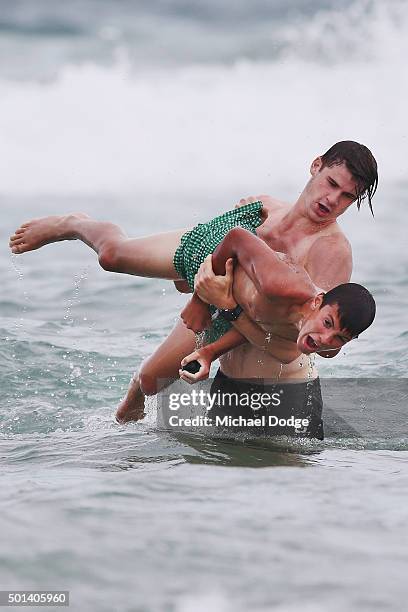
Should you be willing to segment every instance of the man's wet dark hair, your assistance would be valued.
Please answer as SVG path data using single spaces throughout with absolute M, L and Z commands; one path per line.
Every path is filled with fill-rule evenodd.
M 363 286 L 355 283 L 346 283 L 337 286 L 326 293 L 323 298 L 320 308 L 322 308 L 326 305 L 337 305 L 340 328 L 347 330 L 353 338 L 358 335 L 369 327 L 372 323 L 375 317 L 376 309 L 376 304 L 374 299 L 370 292 Z
M 322 168 L 344 163 L 352 175 L 357 184 L 358 195 L 357 196 L 357 205 L 358 209 L 365 198 L 367 198 L 371 212 L 374 216 L 372 205 L 372 199 L 376 191 L 378 184 L 378 174 L 376 161 L 370 150 L 365 146 L 359 143 L 352 141 L 340 141 L 333 146 L 321 156 L 322 164 Z

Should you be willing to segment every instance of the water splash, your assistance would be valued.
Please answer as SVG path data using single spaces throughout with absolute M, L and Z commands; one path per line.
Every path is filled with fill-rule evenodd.
M 28 293 L 24 287 L 25 281 L 23 271 L 17 262 L 18 256 L 17 254 L 11 253 L 11 263 L 16 273 L 17 277 L 17 284 L 23 297 L 22 305 L 21 314 L 20 318 L 15 320 L 14 325 L 14 329 L 17 335 L 22 336 L 22 335 L 27 337 L 27 332 L 25 328 L 25 317 L 27 313 L 30 300 Z
M 82 283 L 87 280 L 89 270 L 90 266 L 88 265 L 81 269 L 80 275 L 74 275 L 74 287 L 72 297 L 68 299 L 66 310 L 63 318 L 67 325 L 74 325 L 74 318 L 72 312 L 72 310 L 75 306 L 80 304 L 79 294 Z

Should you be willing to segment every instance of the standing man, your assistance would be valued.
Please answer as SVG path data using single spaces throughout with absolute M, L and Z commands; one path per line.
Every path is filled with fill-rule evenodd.
M 367 147 L 352 141 L 343 141 L 334 145 L 324 154 L 313 161 L 310 169 L 311 177 L 296 202 L 292 204 L 264 195 L 241 200 L 238 207 L 261 199 L 266 216 L 264 223 L 257 229 L 256 234 L 274 250 L 286 254 L 296 264 L 304 267 L 315 285 L 325 291 L 350 280 L 352 269 L 352 253 L 350 244 L 336 221 L 355 201 L 358 209 L 365 198 L 372 213 L 372 200 L 378 184 L 377 163 Z M 279 336 L 267 333 L 258 325 L 247 308 L 234 323 L 235 328 L 249 340 L 220 357 L 220 368 L 216 382 L 217 390 L 230 389 L 236 379 L 268 379 L 279 378 L 301 383 L 306 380 L 317 379 L 318 373 L 304 354 L 285 364 L 283 359 L 275 357 L 286 350 L 285 344 Z M 133 379 L 127 394 L 117 409 L 118 421 L 137 420 L 143 416 L 144 394 L 154 394 L 158 391 L 157 380 L 176 378 L 175 365 L 195 349 L 195 334 L 180 321 L 168 337 L 152 356 L 147 359 Z M 206 281 L 201 280 L 199 292 L 204 300 L 222 308 L 225 303 L 225 298 L 231 290 L 226 276 L 207 276 Z M 334 357 L 337 352 L 320 353 L 324 357 Z M 186 324 L 194 328 L 188 315 L 184 317 Z M 234 284 L 244 279 L 234 279 Z

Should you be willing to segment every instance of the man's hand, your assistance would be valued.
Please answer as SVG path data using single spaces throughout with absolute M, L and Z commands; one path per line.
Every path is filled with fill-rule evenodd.
M 211 365 L 213 360 L 210 353 L 204 348 L 195 351 L 184 358 L 181 362 L 181 366 L 185 366 L 190 362 L 195 360 L 199 362 L 201 367 L 199 371 L 195 375 L 185 370 L 180 369 L 179 374 L 180 378 L 190 384 L 193 384 L 199 381 L 204 380 L 208 378 Z
M 235 205 L 235 208 L 238 208 L 246 205 L 252 203 L 259 201 L 262 199 L 261 196 L 250 196 L 246 198 L 241 198 L 239 202 Z
M 195 295 L 191 299 L 184 308 L 181 313 L 181 318 L 188 329 L 190 329 L 196 333 L 201 332 L 206 329 L 211 325 L 211 315 L 208 306 Z
M 212 255 L 208 255 L 201 265 L 195 277 L 195 291 L 202 301 L 222 309 L 231 309 L 235 308 L 237 304 L 234 299 L 232 291 L 233 283 L 233 259 L 228 259 L 226 263 L 226 272 L 225 276 L 215 275 L 212 266 Z

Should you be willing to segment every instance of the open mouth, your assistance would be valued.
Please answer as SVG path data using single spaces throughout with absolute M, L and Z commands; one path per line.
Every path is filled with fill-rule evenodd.
M 326 214 L 330 213 L 330 209 L 326 206 L 323 204 L 319 202 L 318 204 L 318 208 L 321 213 Z
M 305 341 L 306 345 L 310 350 L 315 351 L 318 347 L 317 343 L 316 343 L 310 335 L 308 335 Z

